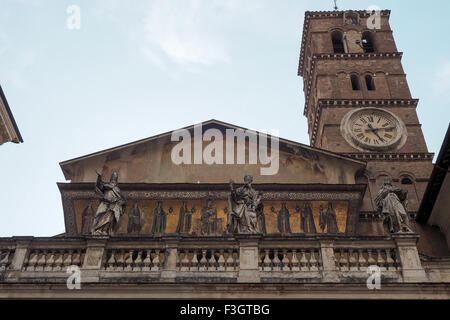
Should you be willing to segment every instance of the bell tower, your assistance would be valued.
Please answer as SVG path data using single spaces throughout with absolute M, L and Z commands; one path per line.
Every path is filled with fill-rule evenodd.
M 403 52 L 398 52 L 389 22 L 390 10 L 384 10 L 379 12 L 351 11 L 305 12 L 305 16 L 298 75 L 303 78 L 305 99 L 304 115 L 308 120 L 308 129 L 311 146 L 356 158 L 367 162 L 366 171 L 357 177 L 357 181 L 368 185 L 362 211 L 370 215 L 376 211 L 374 199 L 385 177 L 390 177 L 396 185 L 408 190 L 408 211 L 412 217 L 417 211 L 432 169 L 432 155 L 428 151 L 416 111 L 418 100 L 412 98 L 401 62 Z

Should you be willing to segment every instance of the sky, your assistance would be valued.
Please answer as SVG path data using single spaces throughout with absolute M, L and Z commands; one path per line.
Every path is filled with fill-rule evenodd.
M 0 82 L 25 142 L 21 144 L 6 143 L 0 147 L 0 237 L 21 236 L 51 236 L 64 232 L 64 220 L 60 194 L 56 182 L 66 182 L 58 163 L 63 161 L 211 119 L 215 119 L 252 129 L 276 129 L 282 138 L 309 144 L 306 120 L 303 116 L 304 101 L 302 80 L 297 75 L 298 62 L 305 11 L 333 10 L 333 0 L 155 0 L 151 1 L 85 0 L 0 0 Z M 448 39 L 450 2 L 446 0 L 422 1 L 342 0 L 338 2 L 339 9 L 366 9 L 372 5 L 392 10 L 390 22 L 399 51 L 404 52 L 403 65 L 413 97 L 420 99 L 418 113 L 429 150 L 438 154 L 450 120 L 450 43 Z M 80 29 L 69 29 L 67 22 L 74 12 L 66 12 L 72 4 L 80 8 Z

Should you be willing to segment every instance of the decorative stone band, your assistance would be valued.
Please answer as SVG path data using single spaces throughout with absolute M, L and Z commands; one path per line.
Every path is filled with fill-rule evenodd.
M 360 154 L 348 153 L 343 155 L 350 157 L 360 160 L 374 160 L 391 161 L 406 160 L 411 161 L 415 161 L 432 160 L 435 155 L 432 153 L 370 153 Z
M 262 197 L 263 201 L 320 201 L 328 202 L 333 201 L 343 201 L 348 202 L 348 209 L 346 215 L 346 222 L 345 229 L 346 234 L 354 234 L 357 221 L 359 217 L 359 204 L 362 198 L 364 190 L 364 185 L 273 185 L 259 184 L 256 188 L 262 192 Z M 120 186 L 122 193 L 127 201 L 146 200 L 159 200 L 163 201 L 172 200 L 178 201 L 191 200 L 204 200 L 208 199 L 217 200 L 227 200 L 230 193 L 225 185 L 219 184 L 207 184 L 202 185 L 196 184 L 129 184 L 125 183 Z M 67 184 L 58 184 L 61 191 L 66 227 L 66 235 L 74 236 L 79 233 L 77 222 L 75 206 L 75 201 L 94 200 L 98 199 L 93 190 L 93 184 L 89 183 L 83 183 L 77 184 L 69 183 Z

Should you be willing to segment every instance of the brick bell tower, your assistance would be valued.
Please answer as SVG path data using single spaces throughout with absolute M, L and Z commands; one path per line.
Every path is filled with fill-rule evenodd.
M 298 75 L 303 78 L 305 99 L 304 115 L 308 120 L 308 128 L 311 146 L 332 151 L 367 162 L 367 170 L 357 177 L 357 182 L 368 184 L 362 210 L 364 216 L 372 216 L 376 209 L 374 202 L 376 194 L 386 177 L 390 177 L 395 185 L 408 190 L 408 211 L 412 217 L 417 212 L 431 172 L 433 154 L 428 152 L 416 110 L 419 101 L 412 98 L 401 62 L 402 54 L 397 49 L 389 23 L 390 11 L 385 9 L 375 16 L 364 11 L 305 12 L 305 16 Z

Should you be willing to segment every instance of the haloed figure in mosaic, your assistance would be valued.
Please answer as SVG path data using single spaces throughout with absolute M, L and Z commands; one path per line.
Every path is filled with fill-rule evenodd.
M 296 212 L 301 214 L 300 215 L 300 229 L 305 233 L 310 234 L 314 234 L 317 232 L 314 220 L 313 212 L 312 211 L 311 205 L 308 201 L 305 205 L 304 210 L 302 210 L 298 205 L 296 208 Z
M 95 214 L 91 232 L 92 235 L 112 235 L 114 234 L 125 209 L 126 202 L 118 186 L 118 174 L 115 172 L 112 173 L 109 184 L 102 181 L 102 175 L 97 171 L 97 179 L 95 188 L 95 192 L 102 197 L 98 208 Z
M 259 222 L 263 220 L 259 216 L 264 214 L 261 200 L 262 196 L 261 193 L 254 190 L 251 184 L 253 181 L 253 177 L 247 174 L 244 178 L 244 185 L 236 189 L 234 187 L 234 182 L 230 180 L 231 193 L 229 197 L 229 203 L 227 227 L 228 232 L 233 234 L 252 233 L 252 234 L 261 233 L 262 229 Z
M 189 233 L 191 229 L 192 221 L 192 216 L 195 212 L 195 208 L 193 207 L 190 209 L 188 209 L 187 202 L 183 200 L 181 208 L 180 206 L 179 218 L 177 227 L 176 232 L 179 233 Z

